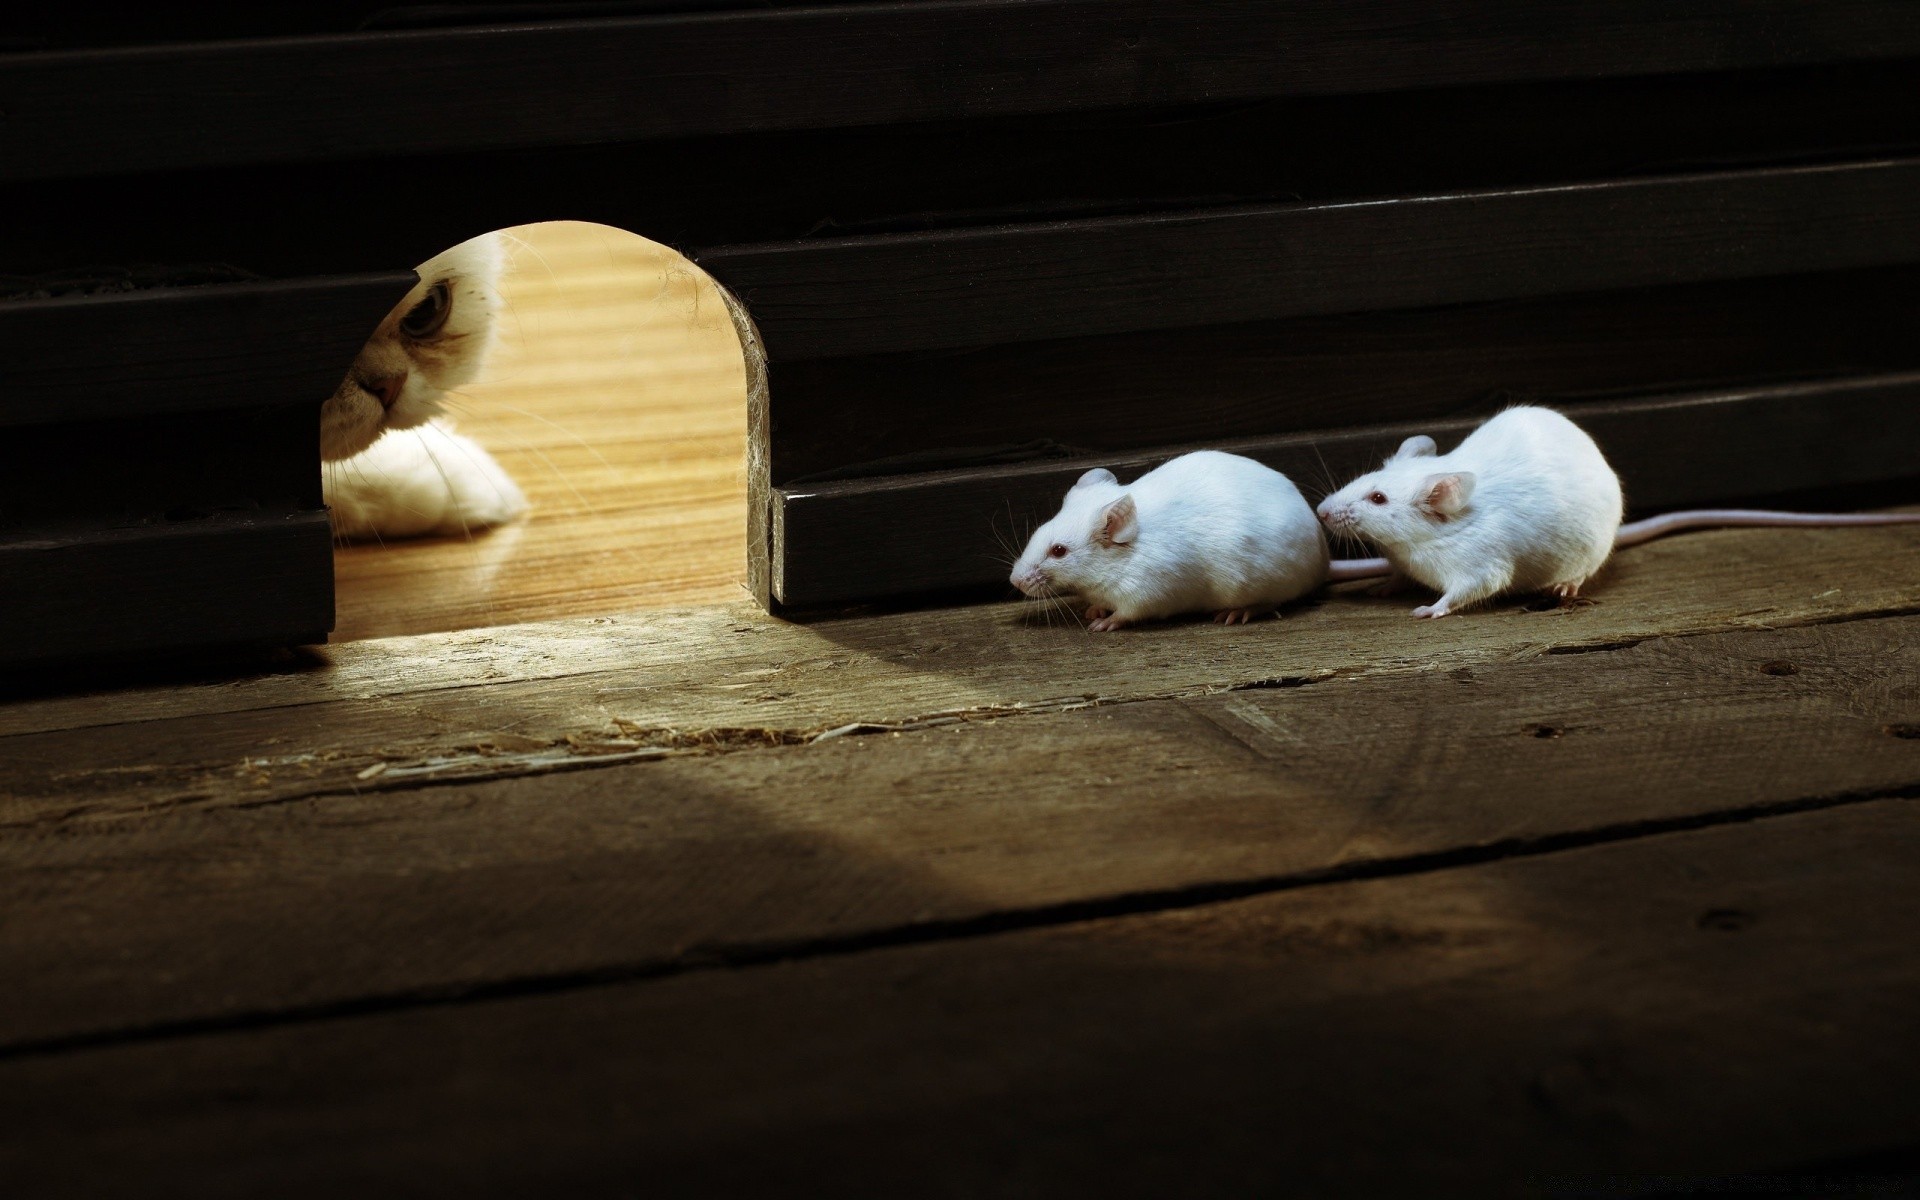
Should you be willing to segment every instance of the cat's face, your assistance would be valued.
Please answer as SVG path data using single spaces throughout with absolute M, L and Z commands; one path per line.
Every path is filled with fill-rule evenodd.
M 344 459 L 364 450 L 388 429 L 420 426 L 441 412 L 447 395 L 475 379 L 494 337 L 499 301 L 498 283 L 504 261 L 502 239 L 490 233 L 451 248 L 416 269 L 421 281 L 386 318 L 367 342 L 334 395 L 323 404 L 321 414 L 321 453 L 324 461 Z

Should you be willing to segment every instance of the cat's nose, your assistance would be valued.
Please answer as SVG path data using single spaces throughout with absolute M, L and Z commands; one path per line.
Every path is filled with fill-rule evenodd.
M 379 399 L 384 409 L 391 410 L 397 401 L 404 386 L 407 377 L 403 374 L 370 381 L 363 386 Z

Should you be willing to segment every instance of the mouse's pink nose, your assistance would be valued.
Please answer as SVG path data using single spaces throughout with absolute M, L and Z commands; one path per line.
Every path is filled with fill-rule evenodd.
M 366 382 L 363 386 L 379 400 L 385 410 L 391 411 L 398 399 L 406 381 L 406 375 L 400 374 Z

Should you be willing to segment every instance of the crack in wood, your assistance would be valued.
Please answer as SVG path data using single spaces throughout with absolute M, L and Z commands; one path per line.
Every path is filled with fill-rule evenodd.
M 40 1058 L 125 1045 L 260 1030 L 443 1006 L 483 1003 L 653 981 L 707 971 L 744 969 L 1150 914 L 1191 910 L 1297 889 L 1454 870 L 1866 804 L 1920 800 L 1920 780 L 1903 786 L 1781 801 L 1667 817 L 1635 820 L 1539 835 L 1507 838 L 1412 854 L 1362 859 L 1327 867 L 1249 879 L 1187 885 L 883 927 L 835 936 L 687 946 L 673 957 L 470 983 L 453 983 L 317 1003 L 160 1022 L 0 1044 L 0 1061 Z

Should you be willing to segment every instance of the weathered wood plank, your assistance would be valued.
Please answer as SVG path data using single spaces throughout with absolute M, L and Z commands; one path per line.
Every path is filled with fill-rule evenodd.
M 255 807 L 175 810 L 166 820 L 49 823 L 5 831 L 0 850 L 0 975 L 13 981 L 0 1023 L 0 1055 L 21 1044 L 392 998 L 485 991 L 515 981 L 602 973 L 641 974 L 840 939 L 1200 888 L 1243 888 L 1487 846 L 1920 788 L 1920 617 L 1653 641 L 1628 649 L 1163 701 L 507 781 Z M 294 746 L 341 736 L 342 720 L 305 716 L 279 725 Z M 395 711 L 371 704 L 356 712 L 354 735 L 376 741 Z M 91 731 L 93 746 L 113 737 L 154 752 L 144 729 Z M 263 728 L 254 714 L 232 719 L 247 736 Z
M 770 447 L 772 482 L 790 488 L 837 477 L 877 476 L 979 465 L 967 456 L 1044 442 L 1057 453 L 1104 454 L 1306 432 L 1348 425 L 1484 417 L 1516 399 L 1554 404 L 1916 370 L 1920 352 L 1909 332 L 1920 325 L 1920 270 L 1908 267 L 1518 300 L 1411 311 L 1392 311 L 781 364 Z
M 1266 205 L 910 234 L 815 239 L 704 250 L 695 260 L 743 300 L 758 322 L 773 362 L 1070 337 L 1321 314 L 1432 306 L 1509 298 L 1903 263 L 1920 258 L 1920 161 L 1892 159 L 1314 204 Z
M 0 1141 L 14 1195 L 318 1195 L 413 1188 L 476 1195 L 645 1188 L 648 1195 L 1168 1194 L 1538 1194 L 1540 1172 L 1784 1172 L 1920 1140 L 1910 1094 L 1920 1055 L 1910 1016 L 1920 989 L 1912 926 L 1920 911 L 1920 829 L 1909 802 L 1888 802 L 1416 875 L 1294 890 L 1244 902 L 668 980 L 135 1045 L 0 1063 Z
M 1727 0 L 1541 7 L 1523 0 L 1472 0 L 1438 16 L 1413 0 L 1353 8 L 1194 0 L 1175 10 L 1141 0 L 959 0 L 955 3 L 853 6 L 254 41 L 8 56 L 0 62 L 0 174 L 24 178 L 544 144 L 579 144 L 723 132 L 884 124 L 1009 114 L 1441 86 L 1508 80 L 1571 79 L 1896 58 L 1920 53 L 1920 28 L 1900 0 Z M 334 103 L 312 103 L 314 81 L 325 81 Z
M 1408 603 L 1342 595 L 1281 621 L 1231 628 L 1176 623 L 1103 637 L 1047 623 L 1029 607 L 993 606 L 789 624 L 747 607 L 661 612 L 347 644 L 279 674 L 17 702 L 0 708 L 0 822 L 31 822 L 74 810 L 110 813 L 412 785 L 435 779 L 532 772 L 660 752 L 652 746 L 716 727 L 776 741 L 856 722 L 902 723 L 957 713 L 971 718 L 1226 689 L 1264 680 L 1410 672 L 1711 630 L 1777 627 L 1920 609 L 1911 564 L 1920 529 L 1896 526 L 1838 531 L 1750 530 L 1695 534 L 1635 548 L 1614 561 L 1586 607 L 1534 614 L 1507 605 L 1432 626 L 1408 619 Z
M 1595 437 L 1624 482 L 1629 507 L 1641 512 L 1735 501 L 1754 501 L 1794 491 L 1910 479 L 1917 471 L 1913 447 L 1920 446 L 1920 375 L 1905 373 L 1866 378 L 1764 386 L 1743 390 L 1561 406 Z M 963 588 L 992 589 L 1005 583 L 1006 547 L 1053 514 L 1075 479 L 1091 465 L 1108 466 L 1127 479 L 1196 445 L 1091 458 L 1059 459 L 775 488 L 773 593 L 784 605 L 801 608 Z M 1410 433 L 1437 434 L 1443 443 L 1464 436 L 1479 420 L 1454 419 L 1204 443 L 1259 459 L 1297 481 L 1312 500 L 1383 459 Z

